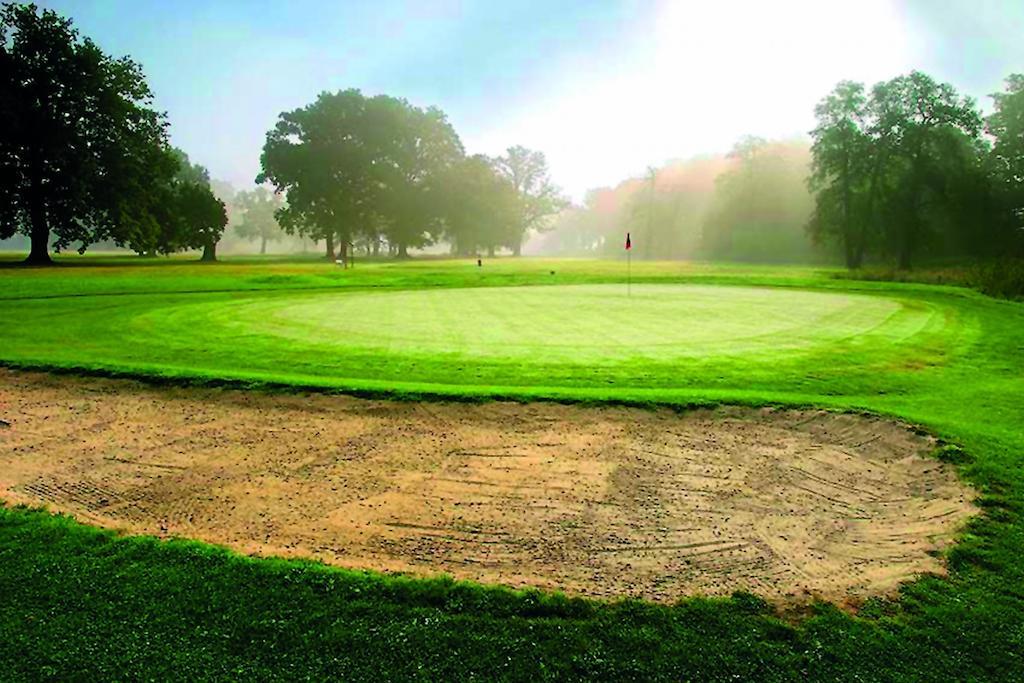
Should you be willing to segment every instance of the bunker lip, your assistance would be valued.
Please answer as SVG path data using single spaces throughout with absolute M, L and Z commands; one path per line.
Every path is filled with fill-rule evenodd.
M 877 418 L 803 410 L 720 408 L 686 412 L 539 403 L 413 403 L 319 395 L 285 395 L 189 388 L 154 388 L 126 380 L 75 378 L 0 369 L 0 418 L 11 425 L 0 432 L 0 498 L 11 503 L 41 504 L 95 524 L 128 532 L 193 538 L 260 555 L 311 557 L 339 566 L 426 575 L 446 573 L 458 579 L 555 590 L 601 598 L 633 597 L 667 603 L 694 594 L 725 595 L 741 589 L 787 603 L 812 597 L 842 602 L 893 592 L 901 582 L 922 573 L 944 573 L 937 553 L 976 510 L 951 468 L 928 456 L 936 442 L 901 424 Z

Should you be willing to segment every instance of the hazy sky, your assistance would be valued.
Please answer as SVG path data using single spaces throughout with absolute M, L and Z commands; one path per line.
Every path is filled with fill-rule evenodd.
M 801 135 L 812 127 L 814 104 L 841 78 L 872 82 L 918 68 L 952 83 L 988 106 L 987 94 L 1000 88 L 1005 74 L 1024 70 L 1024 0 L 692 0 L 638 2 L 633 0 L 496 0 L 314 2 L 297 0 L 44 0 L 41 4 L 67 15 L 110 54 L 128 54 L 142 63 L 160 108 L 168 111 L 173 142 L 219 177 L 241 187 L 251 185 L 265 134 L 281 111 L 306 105 L 321 91 L 357 87 L 369 94 L 386 93 L 445 110 L 469 151 L 495 154 L 515 143 L 545 151 L 556 180 L 577 200 L 587 188 L 613 183 L 668 159 L 725 151 L 744 133 L 771 137 Z

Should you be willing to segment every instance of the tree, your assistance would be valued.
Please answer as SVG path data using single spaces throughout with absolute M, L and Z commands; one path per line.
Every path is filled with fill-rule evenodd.
M 899 269 L 910 269 L 914 255 L 934 236 L 935 219 L 949 207 L 949 194 L 946 182 L 950 175 L 949 162 L 957 159 L 957 154 L 967 148 L 973 148 L 981 129 L 981 118 L 972 99 L 959 95 L 951 85 L 938 83 L 924 73 L 916 72 L 874 85 L 868 105 L 868 111 L 873 120 L 870 129 L 875 158 L 871 210 L 884 228 L 885 248 L 895 255 Z
M 288 233 L 296 232 L 327 241 L 328 258 L 332 258 L 335 237 L 346 250 L 360 232 L 376 235 L 382 232 L 397 248 L 399 256 L 406 257 L 408 247 L 425 245 L 440 231 L 440 215 L 431 192 L 438 174 L 463 156 L 461 143 L 442 112 L 433 108 L 419 109 L 400 99 L 382 95 L 367 99 L 356 89 L 322 94 L 311 106 L 282 114 L 274 129 L 268 133 L 261 160 L 263 169 L 256 182 L 270 181 L 278 192 L 286 192 L 287 206 L 277 211 L 278 220 Z
M 983 254 L 984 244 L 998 233 L 986 142 L 980 139 L 981 118 L 972 99 L 960 96 L 952 86 L 938 83 L 925 74 L 917 71 L 874 85 L 867 98 L 860 83 L 842 82 L 816 108 L 818 124 L 814 131 L 813 160 L 809 187 L 816 193 L 815 210 L 807 227 L 816 239 L 837 237 L 844 247 L 847 267 L 859 267 L 869 249 L 893 256 L 901 269 L 910 268 L 915 257 L 924 250 L 937 254 Z
M 1006 78 L 1006 92 L 992 94 L 994 111 L 986 120 L 986 130 L 995 140 L 992 153 L 997 162 L 997 172 L 1003 181 L 1019 189 L 1024 188 L 1024 74 L 1012 74 Z
M 267 241 L 277 241 L 281 239 L 282 233 L 274 214 L 282 208 L 282 202 L 276 194 L 269 192 L 264 187 L 258 187 L 250 192 L 239 192 L 235 200 L 241 215 L 241 221 L 236 227 L 236 232 L 242 237 L 251 241 L 256 239 L 260 240 L 260 254 L 266 254 Z
M 412 106 L 406 100 L 380 95 L 367 101 L 368 148 L 373 151 L 373 184 L 381 189 L 375 206 L 388 240 L 397 247 L 397 257 L 408 257 L 408 248 L 423 246 L 434 241 L 443 227 L 441 206 L 431 192 L 441 184 L 440 177 L 464 156 L 462 143 L 442 111 L 434 107 L 423 109 Z
M 819 241 L 828 237 L 837 237 L 842 245 L 846 266 L 852 269 L 861 267 L 867 245 L 868 220 L 864 210 L 870 169 L 872 148 L 867 131 L 866 109 L 867 101 L 863 84 L 847 81 L 843 81 L 814 108 L 818 123 L 812 132 L 813 144 L 811 149 L 813 157 L 808 185 L 816 195 L 815 209 L 808 227 L 813 237 Z
M 38 11 L 34 5 L 10 4 L 0 6 L 0 239 L 20 232 L 31 237 L 31 249 L 27 263 L 48 264 L 51 235 L 55 235 L 54 249 L 60 250 L 78 241 L 83 252 L 89 244 L 108 239 L 120 244 L 140 237 L 140 231 L 156 226 L 154 188 L 161 187 L 175 170 L 167 152 L 165 117 L 151 109 L 152 96 L 138 64 L 127 58 L 113 59 L 101 51 L 90 39 L 80 37 L 70 21 L 49 10 Z
M 481 249 L 486 249 L 492 256 L 497 247 L 508 243 L 509 237 L 517 228 L 519 217 L 519 205 L 518 196 L 510 182 L 496 171 L 488 158 L 482 155 L 474 155 L 452 165 L 440 178 L 436 193 L 444 220 L 446 236 L 452 245 L 454 253 L 465 256 L 475 254 Z
M 187 249 L 203 249 L 201 260 L 205 262 L 216 261 L 216 247 L 228 222 L 225 204 L 215 196 L 211 187 L 209 174 L 206 168 L 201 165 L 191 163 L 187 155 L 180 150 L 174 149 L 179 161 L 179 169 L 174 181 L 175 199 L 172 204 L 177 214 L 177 221 L 180 226 L 177 240 L 172 244 L 172 250 Z
M 520 256 L 522 244 L 530 230 L 540 229 L 543 220 L 565 208 L 568 204 L 550 178 L 546 158 L 541 151 L 533 151 L 521 146 L 508 147 L 505 155 L 496 159 L 496 167 L 511 183 L 519 199 L 519 217 L 506 245 L 510 247 L 515 255 Z
M 335 93 L 322 93 L 312 105 L 281 114 L 275 128 L 268 133 L 261 158 L 262 170 L 255 181 L 260 184 L 268 181 L 274 185 L 275 191 L 286 195 L 287 204 L 276 211 L 277 220 L 286 232 L 326 240 L 327 259 L 334 260 L 335 238 L 339 239 L 344 251 L 362 222 L 368 221 L 381 193 L 381 183 L 373 164 L 382 163 L 380 132 L 370 128 L 372 121 L 367 115 L 367 99 L 357 90 L 352 89 Z
M 227 216 L 224 204 L 212 193 L 207 168 L 191 163 L 186 153 L 176 148 L 170 148 L 165 155 L 176 170 L 174 175 L 166 181 L 149 188 L 148 199 L 151 205 L 148 210 L 153 224 L 135 224 L 135 228 L 124 243 L 140 254 L 167 254 L 188 249 L 203 249 L 202 261 L 216 261 L 216 246 L 227 223 Z
M 208 185 L 197 183 L 182 183 L 177 186 L 176 207 L 184 228 L 183 234 L 176 246 L 178 248 L 203 249 L 202 261 L 211 262 L 216 260 L 216 246 L 228 221 L 224 204 L 214 196 Z
M 995 139 L 991 154 L 992 175 L 1000 207 L 1008 225 L 1011 238 L 1017 242 L 1018 248 L 1023 240 L 1022 227 L 1024 223 L 1024 74 L 1012 74 L 1006 78 L 1006 92 L 993 94 L 994 111 L 986 120 L 986 132 Z

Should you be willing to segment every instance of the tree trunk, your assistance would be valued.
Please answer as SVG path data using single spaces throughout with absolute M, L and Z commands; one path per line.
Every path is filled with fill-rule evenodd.
M 372 255 L 375 257 L 379 256 L 380 250 L 380 238 L 375 238 L 372 243 Z
M 844 150 L 843 163 L 843 168 L 841 172 L 843 212 L 843 232 L 846 257 L 846 264 L 848 269 L 855 269 L 859 267 L 856 254 L 857 248 L 854 239 L 851 205 L 851 191 L 849 173 L 849 152 Z
M 901 239 L 899 248 L 898 261 L 898 270 L 911 270 L 913 245 L 913 228 L 905 232 Z
M 855 235 L 851 244 L 847 245 L 846 256 L 848 269 L 855 270 L 861 268 L 863 264 L 864 253 L 865 249 L 863 236 Z
M 24 263 L 33 265 L 47 265 L 52 263 L 49 253 L 49 240 L 50 232 L 45 209 L 41 195 L 41 182 L 36 175 L 33 179 L 30 191 L 30 212 L 31 230 L 30 234 L 31 246 L 30 253 Z
M 521 242 L 517 242 L 513 247 L 513 256 L 517 257 L 521 256 L 522 246 Z
M 403 259 L 409 258 L 407 246 L 403 241 L 397 245 L 397 257 Z
M 907 271 L 911 270 L 911 254 L 909 250 L 904 249 L 900 252 L 898 264 L 898 269 L 901 270 Z
M 326 259 L 330 261 L 335 261 L 334 243 L 333 234 L 326 234 Z
M 845 264 L 848 269 L 853 270 L 857 269 L 860 265 L 858 261 L 858 250 L 852 235 L 848 233 L 844 235 Z
M 916 243 L 919 230 L 916 217 L 911 217 L 906 224 L 905 223 L 898 238 L 897 251 L 897 266 L 899 270 L 910 270 L 912 265 L 912 254 L 916 247 Z
M 36 224 L 34 220 L 31 231 L 31 247 L 29 256 L 26 258 L 25 263 L 31 265 L 49 265 L 53 263 L 48 251 L 49 243 L 49 231 L 44 218 L 41 226 Z
M 204 246 L 203 255 L 202 253 L 201 262 L 216 262 L 216 242 L 211 242 Z
M 265 256 L 266 252 L 267 239 L 265 236 L 261 236 L 261 245 L 260 254 Z

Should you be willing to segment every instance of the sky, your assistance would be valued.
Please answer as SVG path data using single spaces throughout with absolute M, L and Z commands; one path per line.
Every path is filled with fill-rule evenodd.
M 356 87 L 367 93 L 400 96 L 419 106 L 436 105 L 445 111 L 470 153 L 497 154 L 517 143 L 546 153 L 554 180 L 576 201 L 590 188 L 609 185 L 670 160 L 726 152 L 739 137 L 750 134 L 770 138 L 804 136 L 813 126 L 813 105 L 843 78 L 873 83 L 917 68 L 952 84 L 985 107 L 1008 73 L 1024 71 L 1024 1 L 1020 0 L 647 0 L 436 0 L 284 1 L 232 0 L 46 0 L 36 3 L 61 12 L 112 56 L 128 55 L 142 64 L 159 110 L 167 111 L 173 143 L 238 189 L 252 186 L 264 137 L 280 112 L 308 105 L 321 92 Z

